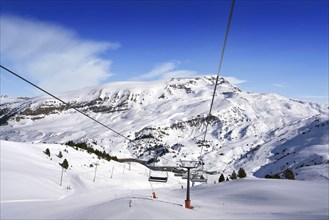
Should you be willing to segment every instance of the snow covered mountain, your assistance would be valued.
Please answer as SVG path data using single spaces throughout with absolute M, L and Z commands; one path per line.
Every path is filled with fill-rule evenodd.
M 118 157 L 129 157 L 147 160 L 159 155 L 159 164 L 174 166 L 181 159 L 197 159 L 200 155 L 204 162 L 204 169 L 211 173 L 218 172 L 228 174 L 242 167 L 250 174 L 260 177 L 267 175 L 280 174 L 288 168 L 294 170 L 297 179 L 313 178 L 326 181 L 329 177 L 328 135 L 329 125 L 328 107 L 317 104 L 292 100 L 275 94 L 259 94 L 242 91 L 222 78 L 220 79 L 211 116 L 207 118 L 216 77 L 198 77 L 196 78 L 178 78 L 154 82 L 129 82 L 115 83 L 59 94 L 59 98 L 124 135 L 132 141 L 128 141 L 94 122 L 71 108 L 48 96 L 28 98 L 11 98 L 1 95 L 0 115 L 1 139 L 11 141 L 41 143 L 87 142 L 96 149 L 104 150 Z M 206 141 L 202 142 L 207 120 L 209 124 Z

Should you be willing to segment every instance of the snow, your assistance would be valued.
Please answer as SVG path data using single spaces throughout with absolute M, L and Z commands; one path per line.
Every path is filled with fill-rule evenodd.
M 186 181 L 169 173 L 168 183 L 148 183 L 149 170 L 141 164 L 132 163 L 130 170 L 128 164 L 102 160 L 84 151 L 74 149 L 63 144 L 69 141 L 89 143 L 92 147 L 120 158 L 130 157 L 148 160 L 156 154 L 156 150 L 151 150 L 155 146 L 164 146 L 169 152 L 159 157 L 159 165 L 176 166 L 180 160 L 191 158 L 196 159 L 200 156 L 200 146 L 198 142 L 203 139 L 205 128 L 205 117 L 208 115 L 215 77 L 201 77 L 165 80 L 150 83 L 126 82 L 115 83 L 59 94 L 59 98 L 78 106 L 80 110 L 133 140 L 128 142 L 71 109 L 63 109 L 61 103 L 47 96 L 28 98 L 12 98 L 1 95 L 0 115 L 1 181 L 1 219 L 328 219 L 329 167 L 329 128 L 328 107 L 310 103 L 296 101 L 274 94 L 258 94 L 241 91 L 224 80 L 220 80 L 212 112 L 213 118 L 208 126 L 207 143 L 202 152 L 205 170 L 214 172 L 214 175 L 207 175 L 208 184 L 196 184 L 191 190 L 191 197 L 194 208 L 190 210 L 183 207 L 186 194 Z M 247 178 L 216 184 L 221 173 L 226 177 L 242 166 L 248 174 Z M 265 175 L 281 173 L 290 168 L 295 174 L 297 181 L 262 179 Z M 62 170 L 60 165 L 65 157 L 69 163 L 69 169 L 64 172 L 62 186 L 60 182 Z M 46 148 L 50 148 L 51 156 L 46 156 L 43 152 Z M 150 198 L 154 188 L 158 199 Z M 64 158 L 56 157 L 60 150 Z M 107 111 L 94 111 L 98 109 L 105 108 Z
M 191 197 L 193 209 L 187 209 L 183 207 L 186 194 L 186 182 L 170 173 L 168 183 L 151 183 L 158 197 L 156 200 L 151 198 L 152 189 L 150 184 L 147 180 L 147 168 L 139 164 L 132 163 L 130 171 L 127 164 L 123 164 L 112 161 L 100 160 L 94 155 L 59 144 L 42 144 L 22 143 L 0 140 L 1 154 L 1 219 L 328 219 L 329 215 L 328 201 L 329 189 L 328 181 L 315 181 L 272 180 L 252 177 L 221 183 L 213 184 L 213 180 L 219 177 L 209 175 L 212 179 L 206 184 L 199 184 L 191 188 Z M 62 162 L 65 157 L 71 166 L 64 174 L 62 187 L 60 184 L 61 168 L 58 163 Z M 96 177 L 94 182 L 95 165 L 90 168 L 90 164 L 98 163 Z M 51 153 L 50 158 L 42 152 L 48 147 Z M 59 158 L 55 155 L 60 151 L 63 153 L 63 158 Z M 304 172 L 309 172 L 307 169 L 312 167 L 304 167 Z M 322 166 L 324 172 L 328 167 Z

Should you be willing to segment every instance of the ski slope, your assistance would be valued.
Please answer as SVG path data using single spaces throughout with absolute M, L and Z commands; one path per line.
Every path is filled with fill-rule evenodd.
M 328 203 L 329 187 L 328 182 L 320 181 L 271 180 L 252 177 L 214 184 L 213 182 L 218 176 L 211 176 L 207 184 L 194 186 L 191 190 L 191 197 L 193 209 L 185 209 L 183 206 L 186 194 L 185 186 L 186 182 L 170 173 L 168 183 L 153 183 L 152 186 L 158 197 L 156 200 L 151 198 L 152 189 L 150 184 L 147 180 L 147 171 L 145 167 L 139 164 L 132 164 L 130 171 L 128 164 L 100 160 L 94 155 L 59 144 L 36 144 L 12 142 L 1 140 L 1 219 L 328 219 L 329 213 Z M 62 162 L 65 157 L 69 163 L 69 169 L 64 173 L 62 187 L 60 184 L 61 168 L 58 163 Z M 50 158 L 42 152 L 48 147 L 51 153 Z M 90 168 L 90 164 L 98 163 L 95 179 L 95 166 Z M 63 158 L 59 158 L 55 155 L 60 151 L 63 153 Z

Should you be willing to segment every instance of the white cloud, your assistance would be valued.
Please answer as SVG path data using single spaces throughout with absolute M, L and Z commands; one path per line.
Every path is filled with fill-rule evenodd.
M 197 75 L 197 73 L 196 71 L 188 70 L 177 70 L 177 68 L 180 63 L 179 61 L 170 61 L 172 62 L 167 62 L 156 65 L 152 70 L 145 74 L 140 77 L 140 79 L 145 79 L 149 80 L 154 79 L 161 79 L 177 77 L 188 77 Z
M 99 42 L 82 39 L 70 29 L 58 25 L 15 16 L 2 15 L 0 18 L 1 24 L 1 40 L 1 64 L 9 68 L 14 70 L 37 83 L 40 86 L 52 92 L 58 92 L 76 89 L 99 84 L 106 79 L 111 76 L 110 69 L 112 61 L 101 57 L 101 54 L 109 50 L 114 50 L 120 47 L 119 43 L 103 42 Z
M 277 87 L 282 88 L 286 88 L 288 87 L 282 84 L 277 83 L 275 84 L 271 85 Z
M 242 80 L 234 77 L 226 76 L 228 77 L 223 77 L 223 78 L 232 84 L 235 85 L 241 84 L 246 82 L 246 80 Z

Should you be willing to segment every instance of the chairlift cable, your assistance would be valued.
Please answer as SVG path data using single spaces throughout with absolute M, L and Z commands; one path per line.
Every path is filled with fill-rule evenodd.
M 13 75 L 19 78 L 38 89 L 52 97 L 63 103 L 68 106 L 68 107 L 73 109 L 97 123 L 125 139 L 131 142 L 133 141 L 129 139 L 129 138 L 118 132 L 101 122 L 93 118 L 87 114 L 74 107 L 70 106 L 70 104 L 66 102 L 47 91 L 38 86 L 26 79 L 7 68 L 2 65 L 0 65 L 1 69 L 2 68 Z M 230 12 L 226 29 L 226 33 L 225 36 L 222 50 L 216 80 L 209 112 L 207 118 L 211 116 L 211 112 L 213 107 L 214 99 L 216 91 L 220 73 L 222 65 L 223 59 L 227 41 L 229 31 L 234 8 L 235 0 L 232 0 Z M 208 127 L 209 123 L 207 119 L 206 121 L 206 127 L 204 135 L 203 141 L 205 141 Z M 205 146 L 202 145 L 200 153 L 200 157 L 201 159 L 203 148 Z M 164 159 L 173 163 L 175 163 L 167 159 Z
M 75 110 L 85 116 L 97 123 L 111 131 L 129 141 L 134 144 L 130 139 L 118 132 L 101 122 L 95 119 L 78 109 L 72 106 L 70 106 L 70 104 L 64 101 L 51 93 L 40 87 L 23 77 L 11 70 L 7 68 L 2 65 L 0 65 L 0 67 L 7 71 L 8 72 L 24 81 L 36 88 L 47 94 L 57 100 L 63 103 L 70 108 L 74 109 Z M 168 161 L 172 163 L 176 163 L 166 158 L 161 158 Z
M 224 55 L 228 37 L 229 32 L 232 18 L 234 6 L 235 4 L 235 0 L 232 0 L 230 11 L 228 19 L 224 41 L 221 54 L 218 70 L 215 84 L 213 92 L 212 99 L 208 115 L 206 119 L 206 126 L 204 134 L 203 143 L 203 144 L 201 147 L 200 156 L 200 160 L 201 158 L 203 149 L 206 138 L 209 122 L 212 110 L 217 87 L 218 82 L 223 60 Z
M 167 159 L 163 157 L 161 157 L 161 159 L 169 161 L 171 163 L 176 164 L 178 163 L 171 160 Z
M 131 141 L 130 139 L 120 133 L 109 127 L 103 123 L 93 118 L 85 113 L 74 107 L 70 106 L 70 104 L 57 97 L 49 92 L 36 85 L 28 80 L 2 65 L 0 65 L 1 69 L 2 68 L 13 75 L 19 78 L 33 86 L 38 89 L 54 98 L 68 106 L 68 107 L 73 109 L 82 114 L 90 119 L 106 128 L 111 131 L 129 141 Z

